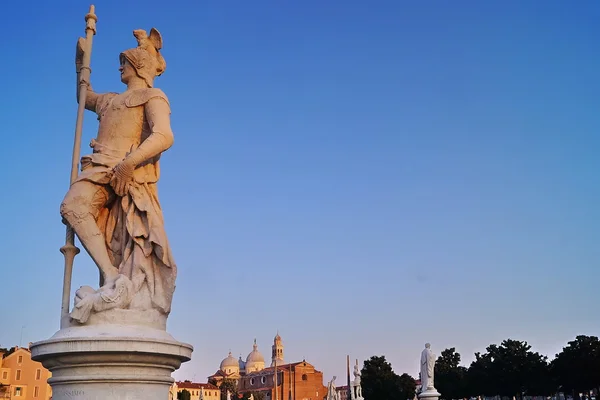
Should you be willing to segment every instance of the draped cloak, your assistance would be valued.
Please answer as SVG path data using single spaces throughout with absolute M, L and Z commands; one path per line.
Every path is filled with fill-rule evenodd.
M 152 307 L 169 314 L 175 286 L 177 268 L 172 255 L 165 230 L 163 216 L 158 197 L 157 184 L 160 174 L 159 155 L 137 167 L 134 172 L 134 178 L 126 195 L 122 197 L 116 196 L 114 200 L 100 210 L 96 221 L 104 237 L 110 259 L 119 272 L 129 278 L 133 284 L 133 300 L 129 308 L 147 308 L 136 301 L 136 295 L 145 290 L 144 283 L 150 295 Z M 112 149 L 107 145 L 92 140 L 90 146 L 94 149 L 94 153 L 81 157 L 81 172 L 76 181 L 85 181 L 104 186 L 110 191 L 109 183 L 113 169 L 128 153 Z M 124 102 L 129 107 L 142 107 L 151 97 L 162 97 L 168 102 L 165 95 L 158 89 L 144 89 L 142 93 L 137 91 Z M 118 117 L 110 114 L 112 102 L 118 94 L 108 93 L 99 96 L 94 107 L 101 123 L 103 118 Z M 144 116 L 142 140 L 150 134 L 148 125 Z

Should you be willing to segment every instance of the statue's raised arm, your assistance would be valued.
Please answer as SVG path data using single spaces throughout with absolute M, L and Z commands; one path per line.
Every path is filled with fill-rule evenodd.
M 82 82 L 82 70 L 84 53 L 86 48 L 90 49 L 86 45 L 86 39 L 80 37 L 77 42 L 76 49 L 75 65 L 76 69 L 76 97 L 77 103 L 79 103 L 80 97 L 80 84 L 83 84 L 87 86 L 87 92 L 86 97 L 85 108 L 91 111 L 95 111 L 95 107 L 98 96 L 96 93 L 94 93 L 90 82 Z

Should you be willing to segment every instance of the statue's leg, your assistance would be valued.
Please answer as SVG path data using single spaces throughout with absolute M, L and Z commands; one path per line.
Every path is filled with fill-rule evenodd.
M 112 265 L 108 252 L 105 239 L 96 222 L 99 212 L 103 208 L 114 199 L 114 194 L 111 189 L 105 186 L 86 181 L 77 181 L 70 188 L 61 204 L 60 211 L 62 216 L 74 230 L 83 246 L 94 261 L 98 267 L 101 273 L 101 281 L 107 282 L 115 279 L 118 274 L 118 269 Z

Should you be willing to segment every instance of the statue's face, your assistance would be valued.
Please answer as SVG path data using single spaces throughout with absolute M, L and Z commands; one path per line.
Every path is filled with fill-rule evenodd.
M 120 64 L 119 70 L 121 73 L 121 80 L 124 84 L 128 84 L 129 81 L 137 75 L 135 70 L 133 66 L 131 64 L 126 58 L 122 57 L 121 62 L 121 66 Z

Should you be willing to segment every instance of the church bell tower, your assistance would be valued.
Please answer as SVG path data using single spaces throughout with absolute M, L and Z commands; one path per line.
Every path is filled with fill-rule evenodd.
M 284 350 L 281 337 L 280 336 L 278 332 L 274 339 L 274 343 L 272 346 L 272 362 L 271 367 L 275 366 L 275 361 L 277 361 L 277 365 L 283 365 L 284 363 L 284 354 L 283 352 Z

